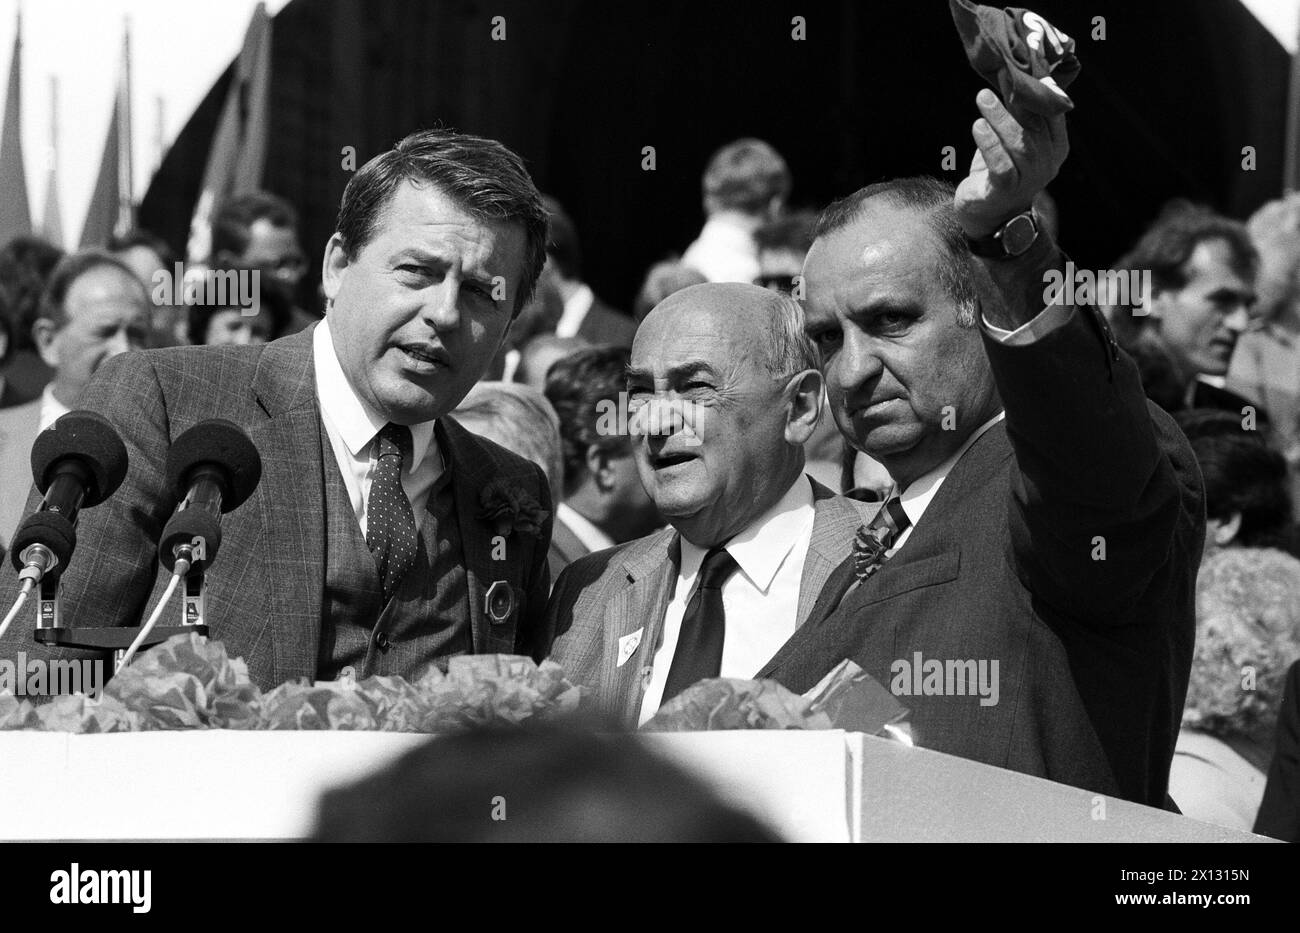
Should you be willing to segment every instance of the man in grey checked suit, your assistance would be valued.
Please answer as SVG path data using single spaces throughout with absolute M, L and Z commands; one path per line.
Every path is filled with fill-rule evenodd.
M 634 342 L 628 389 L 638 435 L 637 463 L 645 488 L 671 527 L 620 546 L 579 558 L 559 576 L 547 612 L 547 634 L 556 638 L 551 653 L 574 681 L 593 689 L 598 709 L 625 727 L 635 727 L 683 686 L 709 676 L 753 677 L 807 618 L 822 586 L 835 566 L 849 554 L 855 530 L 875 508 L 835 495 L 805 475 L 803 446 L 821 417 L 822 381 L 815 352 L 802 330 L 802 311 L 792 299 L 748 284 L 704 284 L 682 290 L 659 304 L 642 323 Z M 715 559 L 726 563 L 715 587 L 708 568 Z M 693 622 L 707 622 L 704 643 L 693 640 Z
M 535 643 L 548 589 L 549 492 L 538 467 L 444 418 L 481 376 L 535 285 L 545 257 L 546 214 L 520 158 L 495 141 L 441 131 L 415 133 L 368 163 L 349 181 L 323 263 L 327 319 L 310 330 L 258 347 L 179 348 L 124 355 L 102 367 L 78 402 L 106 416 L 122 434 L 130 457 L 128 476 L 115 497 L 81 516 L 78 548 L 63 578 L 65 624 L 135 626 L 156 603 L 166 582 L 157 561 L 156 540 L 177 502 L 162 473 L 171 440 L 204 419 L 221 417 L 244 427 L 262 456 L 262 479 L 253 496 L 223 519 L 223 546 L 207 575 L 207 622 L 231 655 L 245 658 L 253 681 L 267 690 L 293 677 L 333 678 L 346 667 L 365 674 L 409 675 L 436 658 L 463 652 L 518 652 Z M 11 626 L 0 655 L 41 655 L 28 623 Z M 10 604 L 16 586 L 9 572 L 0 587 L 0 601 Z

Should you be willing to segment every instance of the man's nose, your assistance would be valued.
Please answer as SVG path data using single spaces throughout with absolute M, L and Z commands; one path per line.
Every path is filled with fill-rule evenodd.
M 860 385 L 878 377 L 882 369 L 881 361 L 870 339 L 855 328 L 846 330 L 841 350 L 831 361 L 827 377 L 843 395 L 849 394 Z
M 422 310 L 422 317 L 435 331 L 442 332 L 458 329 L 460 320 L 459 305 L 460 283 L 451 276 L 446 276 L 437 284 L 429 288 L 426 293 L 426 300 Z
M 133 349 L 133 345 L 130 337 L 128 333 L 125 329 L 118 329 L 106 342 L 107 352 L 104 354 L 107 359 Z
M 1250 322 L 1248 307 L 1245 303 L 1239 303 L 1235 307 L 1224 320 L 1224 326 L 1230 330 L 1237 334 L 1243 333 L 1249 326 Z

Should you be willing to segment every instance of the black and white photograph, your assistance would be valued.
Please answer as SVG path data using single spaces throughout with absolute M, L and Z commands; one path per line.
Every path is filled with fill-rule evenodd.
M 922 897 L 958 874 L 990 893 L 1053 885 L 1074 903 L 1120 913 L 1160 906 L 1226 911 L 1279 902 L 1300 820 L 1300 0 L 1034 0 L 1031 8 L 943 0 L 0 0 L 0 855 L 23 866 L 12 896 L 43 908 L 180 916 L 199 887 L 181 870 L 193 843 L 248 844 L 263 887 L 287 842 L 891 843 L 876 880 Z M 331 863 L 333 848 L 307 845 L 297 871 Z

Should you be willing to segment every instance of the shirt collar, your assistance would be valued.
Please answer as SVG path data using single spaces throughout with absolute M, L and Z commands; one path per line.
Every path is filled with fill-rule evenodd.
M 725 546 L 741 570 L 760 591 L 766 593 L 780 568 L 803 533 L 815 518 L 811 483 L 801 474 L 781 499 L 765 513 L 736 534 Z M 707 551 L 681 537 L 681 579 L 693 580 Z
M 330 333 L 328 319 L 318 322 L 313 337 L 313 351 L 317 383 L 317 395 L 323 417 L 328 419 L 353 457 L 359 458 L 388 421 L 357 396 L 340 363 Z M 435 420 L 410 426 L 413 445 L 409 471 L 413 472 L 429 453 L 431 448 L 437 451 L 433 441 Z
M 556 519 L 565 524 L 582 543 L 592 552 L 612 547 L 617 543 L 600 529 L 566 503 L 561 502 L 557 507 Z
M 39 429 L 43 431 L 50 426 L 59 418 L 72 410 L 60 402 L 53 394 L 52 385 L 48 385 L 44 388 L 41 398 L 41 403 L 39 413 Z
M 567 317 L 583 318 L 593 305 L 594 301 L 594 292 L 586 283 L 579 285 L 573 293 L 564 304 L 563 315 Z
M 948 475 L 968 449 L 991 427 L 1005 418 L 1005 411 L 1000 411 L 971 434 L 957 451 L 942 463 L 910 484 L 900 497 L 902 506 L 912 525 L 916 525 Z

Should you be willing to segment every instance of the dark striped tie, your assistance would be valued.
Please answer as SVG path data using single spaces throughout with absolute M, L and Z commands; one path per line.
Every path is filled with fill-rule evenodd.
M 409 427 L 389 423 L 377 434 L 377 464 L 372 480 L 367 508 L 367 545 L 376 561 L 386 604 L 400 584 L 402 578 L 414 563 L 416 555 L 417 532 L 412 508 L 401 483 L 402 467 L 410 460 L 413 444 Z

